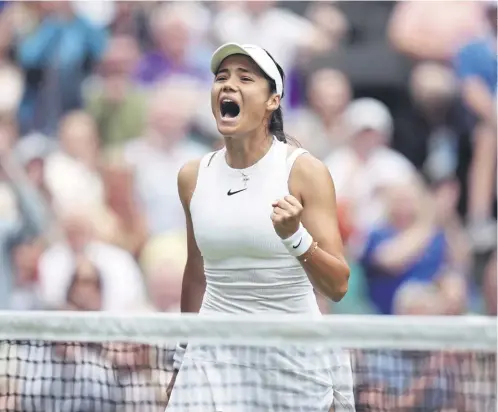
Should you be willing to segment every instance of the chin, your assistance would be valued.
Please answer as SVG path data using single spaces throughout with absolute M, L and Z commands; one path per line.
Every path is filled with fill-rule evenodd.
M 235 130 L 231 128 L 222 127 L 221 129 L 219 126 L 218 131 L 223 137 L 231 137 L 236 138 L 237 136 L 236 130 Z
M 218 122 L 217 127 L 219 133 L 224 137 L 236 137 L 241 134 L 240 133 L 240 129 L 238 124 L 228 125 L 221 122 Z

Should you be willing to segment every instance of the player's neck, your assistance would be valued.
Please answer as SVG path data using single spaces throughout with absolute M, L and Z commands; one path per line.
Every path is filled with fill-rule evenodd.
M 241 137 L 225 137 L 226 157 L 227 164 L 231 167 L 237 169 L 245 169 L 255 164 L 269 151 L 274 138 L 265 131 Z

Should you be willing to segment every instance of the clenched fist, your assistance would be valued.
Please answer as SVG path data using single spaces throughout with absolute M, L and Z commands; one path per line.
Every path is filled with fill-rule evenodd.
M 281 199 L 272 203 L 273 211 L 271 215 L 271 219 L 275 230 L 278 236 L 282 239 L 286 239 L 290 237 L 299 229 L 303 207 L 295 197 L 289 195 Z

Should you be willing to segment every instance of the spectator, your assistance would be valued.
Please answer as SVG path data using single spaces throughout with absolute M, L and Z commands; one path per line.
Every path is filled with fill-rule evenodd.
M 12 260 L 15 276 L 13 284 L 13 290 L 10 297 L 10 305 L 9 309 L 18 310 L 42 310 L 42 305 L 38 293 L 37 287 L 38 277 L 37 269 L 38 261 L 44 249 L 44 245 L 40 240 L 32 241 L 19 244 L 12 252 Z
M 497 88 L 497 57 L 496 53 L 497 37 L 497 3 L 494 1 L 487 1 L 486 11 L 487 23 L 482 26 L 487 28 L 484 33 L 480 32 L 475 35 L 459 49 L 455 59 L 455 68 L 457 73 L 462 80 L 462 92 L 465 103 L 474 116 L 476 116 L 479 121 L 483 121 L 491 126 L 496 126 L 496 103 L 494 98 Z
M 496 161 L 497 137 L 496 132 L 491 128 L 481 124 L 474 130 L 473 155 L 468 177 L 469 183 L 468 211 L 467 215 L 469 231 L 473 242 L 475 252 L 485 253 L 491 251 L 496 245 Z
M 453 1 L 443 2 L 413 1 L 409 2 L 397 2 L 388 27 L 388 36 L 394 47 L 402 53 L 418 61 L 429 60 L 443 62 L 449 62 L 461 43 L 483 32 L 483 17 L 481 2 L 470 1 L 466 2 Z
M 468 190 L 468 172 L 472 155 L 471 150 L 471 135 L 472 131 L 465 119 L 465 110 L 459 97 L 459 89 L 458 80 L 450 68 L 438 64 L 425 62 L 417 64 L 411 73 L 409 93 L 412 103 L 411 114 L 405 117 L 399 126 L 399 137 L 397 146 L 424 174 L 430 180 L 444 180 L 450 176 L 454 176 L 458 179 L 459 187 L 458 211 L 463 217 L 467 205 L 466 198 Z
M 154 402 L 155 393 L 150 389 L 138 391 L 136 386 L 140 380 L 139 388 L 151 384 L 151 375 L 148 371 L 150 367 L 150 352 L 158 349 L 142 345 L 111 343 L 100 345 L 92 344 L 85 346 L 63 344 L 55 349 L 67 364 L 92 362 L 96 355 L 100 356 L 100 361 L 94 365 L 94 370 L 91 375 L 83 379 L 90 394 L 84 402 L 90 404 L 86 408 L 111 410 L 112 400 L 108 400 L 107 396 L 124 397 L 118 401 L 124 403 L 140 402 L 144 404 Z M 67 293 L 67 310 L 98 311 L 103 309 L 104 285 L 103 279 L 96 266 L 87 257 L 80 257 L 76 265 L 76 269 Z M 100 390 L 101 381 L 95 379 L 96 373 L 102 378 L 107 379 L 104 395 L 91 395 Z M 112 380 L 108 380 L 111 375 L 114 375 Z M 114 378 L 119 375 L 119 379 Z
M 342 143 L 344 136 L 344 128 L 342 122 L 342 115 L 350 100 L 352 92 L 348 79 L 343 73 L 328 68 L 324 68 L 316 71 L 310 75 L 307 87 L 307 98 L 308 104 L 292 113 L 289 129 L 299 142 L 315 156 L 323 159 Z
M 140 260 L 145 276 L 148 293 L 153 307 L 157 310 L 165 312 L 180 312 L 180 302 L 182 278 L 187 256 L 186 243 L 186 238 L 183 232 L 171 233 L 158 237 L 152 238 L 143 249 Z
M 169 76 L 176 75 L 190 76 L 201 80 L 210 78 L 207 64 L 203 67 L 198 66 L 190 52 L 194 46 L 192 35 L 192 23 L 198 15 L 193 14 L 191 9 L 179 4 L 171 3 L 166 5 L 162 5 L 155 9 L 150 18 L 150 31 L 155 47 L 143 57 L 138 66 L 136 77 L 141 84 L 148 86 L 167 80 Z
M 447 267 L 446 272 L 447 276 L 442 277 L 439 281 L 440 288 L 445 292 L 448 306 L 446 310 L 450 313 L 460 314 L 465 312 L 464 306 L 473 302 L 466 299 L 476 299 L 476 280 L 472 275 L 473 263 L 471 246 L 469 238 L 458 213 L 457 206 L 460 191 L 458 181 L 453 176 L 448 176 L 437 181 L 432 182 L 431 189 L 434 205 L 436 223 L 443 230 L 447 246 L 446 263 Z
M 0 117 L 0 257 L 0 307 L 6 309 L 11 308 L 16 277 L 12 263 L 13 252 L 18 245 L 26 241 L 30 241 L 44 236 L 49 228 L 49 217 L 39 194 L 30 182 L 16 156 L 15 145 L 17 138 L 15 120 L 10 116 Z
M 97 268 L 87 257 L 83 256 L 77 258 L 75 266 L 75 272 L 73 276 L 67 292 L 66 301 L 69 310 L 77 310 L 100 311 L 103 307 L 103 282 L 102 277 Z
M 337 4 L 333 2 L 328 3 L 320 2 L 315 3 L 308 3 L 307 5 L 306 15 L 331 42 L 331 49 L 334 50 L 340 46 L 350 29 L 350 26 L 346 16 L 340 9 Z
M 429 409 L 444 412 L 451 412 L 456 410 L 457 401 L 455 395 L 454 376 L 458 376 L 456 368 L 456 360 L 450 355 L 438 352 L 405 351 L 395 350 L 367 350 L 358 355 L 358 374 L 362 382 L 358 382 L 357 407 L 362 409 L 367 407 L 369 411 L 389 411 Z M 441 315 L 445 313 L 444 305 L 441 305 L 441 299 L 439 291 L 432 285 L 423 282 L 409 281 L 398 289 L 394 298 L 394 310 L 397 315 L 414 315 L 418 316 Z
M 424 165 L 424 171 L 427 176 L 437 179 L 443 176 L 454 174 L 458 166 L 458 153 L 463 127 L 456 122 L 455 115 L 459 115 L 455 111 L 457 91 L 457 85 L 456 78 L 450 70 L 441 65 L 433 63 L 420 63 L 413 69 L 410 81 L 410 93 L 415 106 L 414 111 L 424 126 L 423 136 L 419 136 L 418 139 L 425 142 L 427 154 Z
M 44 204 L 48 207 L 52 200 L 52 197 L 45 181 L 45 162 L 47 158 L 56 148 L 52 140 L 41 134 L 35 133 L 23 137 L 17 144 L 15 148 L 17 160 L 24 169 L 27 179 L 34 189 L 36 189 L 40 195 Z
M 435 285 L 419 281 L 409 280 L 399 287 L 394 296 L 393 301 L 393 312 L 399 315 L 406 316 L 417 316 L 444 315 L 444 302 L 441 301 L 439 292 Z
M 134 188 L 134 184 L 133 171 L 126 165 L 109 161 L 102 171 L 106 200 L 106 208 L 102 210 L 102 215 L 98 222 L 98 235 L 99 239 L 104 240 L 124 249 L 137 258 L 149 235 L 147 223 L 145 215 L 137 203 Z
M 116 11 L 116 2 L 113 0 L 98 0 L 90 2 L 82 0 L 73 0 L 71 1 L 74 13 L 90 22 L 95 26 L 102 27 L 107 27 L 114 18 Z
M 146 11 L 147 4 L 130 1 L 118 1 L 114 3 L 114 10 L 115 12 L 113 20 L 109 24 L 108 29 L 111 34 L 115 36 L 129 36 L 135 38 L 139 44 L 141 50 L 147 50 L 151 44 L 150 34 L 148 29 Z
M 20 103 L 24 89 L 24 83 L 22 74 L 18 67 L 14 64 L 13 56 L 14 23 L 13 12 L 10 8 L 0 13 L 0 113 L 15 113 Z
M 93 116 L 97 124 L 102 145 L 104 148 L 122 145 L 128 140 L 142 133 L 145 123 L 146 93 L 131 82 L 132 76 L 139 58 L 139 52 L 136 40 L 132 37 L 124 35 L 110 37 L 107 51 L 102 60 L 98 74 L 86 91 L 88 112 Z
M 100 163 L 99 140 L 97 127 L 93 119 L 83 111 L 75 111 L 67 114 L 60 122 L 58 136 L 60 148 L 45 160 L 45 183 L 52 197 L 52 205 L 58 211 L 70 210 L 85 205 L 89 207 L 101 207 L 105 202 L 103 183 L 100 174 Z
M 6 401 L 27 412 L 41 412 L 49 410 L 69 412 L 75 409 L 81 410 L 95 410 L 111 412 L 113 402 L 123 402 L 119 398 L 121 394 L 113 373 L 112 364 L 99 353 L 98 345 L 87 345 L 75 343 L 31 343 L 27 345 L 21 342 L 11 346 L 11 351 L 17 355 L 9 359 L 10 367 L 16 370 L 10 375 L 11 379 Z M 84 310 L 100 310 L 102 306 L 102 280 L 96 268 L 88 259 L 81 257 L 75 267 L 75 271 L 65 294 L 61 309 Z M 73 383 L 68 397 L 65 381 Z M 0 399 L 3 392 L 0 386 Z M 53 377 L 49 381 L 47 375 Z
M 178 197 L 176 180 L 179 169 L 188 160 L 198 158 L 208 152 L 208 148 L 198 143 L 193 142 L 190 135 L 190 130 L 193 112 L 197 104 L 198 93 L 196 83 L 192 84 L 189 78 L 183 78 L 174 77 L 164 84 L 157 87 L 149 102 L 147 126 L 143 136 L 131 141 L 125 146 L 123 155 L 125 163 L 131 167 L 135 177 L 136 191 L 146 216 L 148 226 L 152 235 L 161 234 L 171 230 L 184 228 L 183 209 Z
M 17 49 L 17 58 L 25 76 L 26 87 L 19 114 L 22 134 L 32 131 L 40 131 L 50 135 L 55 132 L 59 119 L 69 111 L 81 108 L 83 103 L 81 86 L 83 81 L 89 74 L 96 62 L 100 59 L 105 47 L 105 33 L 74 13 L 70 2 L 58 2 L 52 1 L 43 3 L 39 10 L 42 14 L 40 23 L 35 29 L 20 40 Z
M 18 407 L 22 410 L 28 412 L 44 412 L 49 410 L 54 411 L 69 412 L 75 409 L 82 411 L 96 410 L 104 412 L 113 412 L 113 403 L 122 402 L 120 389 L 116 382 L 111 364 L 102 357 L 95 348 L 90 345 L 83 345 L 76 343 L 70 343 L 58 344 L 49 342 L 29 345 L 21 343 L 16 349 L 17 356 L 15 360 L 17 368 L 13 382 L 17 383 L 15 392 L 18 396 Z M 67 382 L 71 382 L 72 389 L 67 391 Z
M 357 236 L 361 236 L 382 219 L 386 209 L 379 194 L 383 187 L 395 182 L 402 183 L 410 183 L 415 175 L 415 169 L 406 158 L 388 147 L 392 133 L 393 125 L 391 116 L 387 108 L 378 100 L 365 98 L 356 100 L 345 111 L 345 133 L 348 140 L 344 146 L 334 151 L 324 161 L 329 168 L 335 184 L 339 207 L 351 209 L 351 218 L 354 222 Z
M 469 204 L 468 213 L 469 223 L 476 250 L 481 251 L 488 251 L 494 247 L 496 240 L 496 147 L 497 131 L 496 127 L 497 117 L 496 95 L 497 87 L 497 67 L 498 63 L 496 51 L 497 43 L 497 3 L 489 1 L 486 5 L 487 25 L 482 25 L 488 29 L 483 35 L 474 37 L 460 48 L 455 59 L 455 68 L 462 82 L 461 88 L 463 100 L 470 113 L 470 120 L 471 126 L 477 124 L 473 138 L 474 153 L 469 176 Z
M 298 51 L 318 52 L 328 50 L 329 46 L 328 38 L 307 19 L 297 15 L 288 10 L 278 7 L 275 1 L 270 0 L 256 2 L 250 1 L 238 2 L 233 6 L 220 11 L 217 15 L 213 24 L 214 34 L 218 42 L 222 43 L 226 42 L 251 43 L 260 45 L 268 50 L 280 64 L 285 71 L 289 71 L 296 59 Z
M 303 61 L 304 57 L 311 57 L 330 50 L 334 42 L 318 25 L 314 24 L 308 19 L 278 6 L 277 2 L 273 0 L 257 1 L 251 1 L 245 0 L 224 8 L 215 16 L 213 24 L 213 35 L 217 42 L 221 44 L 226 42 L 249 43 L 257 44 L 266 49 L 279 63 L 287 74 L 286 95 L 287 104 L 293 107 L 301 102 L 298 68 L 304 66 Z
M 68 290 L 79 259 L 84 258 L 89 259 L 101 275 L 102 283 L 102 310 L 125 310 L 142 305 L 145 299 L 143 283 L 140 271 L 132 256 L 123 250 L 95 240 L 90 212 L 74 212 L 63 216 L 63 222 L 66 240 L 54 244 L 43 253 L 38 266 L 40 295 L 44 307 L 49 308 L 61 307 L 65 303 L 67 290 Z
M 434 208 L 427 193 L 416 181 L 408 186 L 394 185 L 387 190 L 386 195 L 389 200 L 389 217 L 387 222 L 371 232 L 368 237 L 362 258 L 367 280 L 369 296 L 379 312 L 383 314 L 392 314 L 394 297 L 397 290 L 405 281 L 414 280 L 431 284 L 444 281 L 444 276 L 450 276 L 451 272 L 447 272 L 447 259 L 448 249 L 444 233 L 437 224 Z M 446 308 L 454 307 L 453 298 L 444 303 Z M 462 297 L 459 290 L 455 297 Z M 449 289 L 448 294 L 454 290 Z

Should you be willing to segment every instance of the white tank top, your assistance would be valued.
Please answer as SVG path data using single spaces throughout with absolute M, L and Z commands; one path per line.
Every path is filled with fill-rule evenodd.
M 274 139 L 272 146 L 265 156 L 252 166 L 245 169 L 231 169 L 226 162 L 225 149 L 208 154 L 201 160 L 196 187 L 191 200 L 190 209 L 196 241 L 203 257 L 206 280 L 206 289 L 200 313 L 254 313 L 263 312 L 320 314 L 312 286 L 299 261 L 288 253 L 274 229 L 270 216 L 272 212 L 272 202 L 289 194 L 288 183 L 290 172 L 296 158 L 307 151 L 299 148 L 288 155 L 288 145 Z

